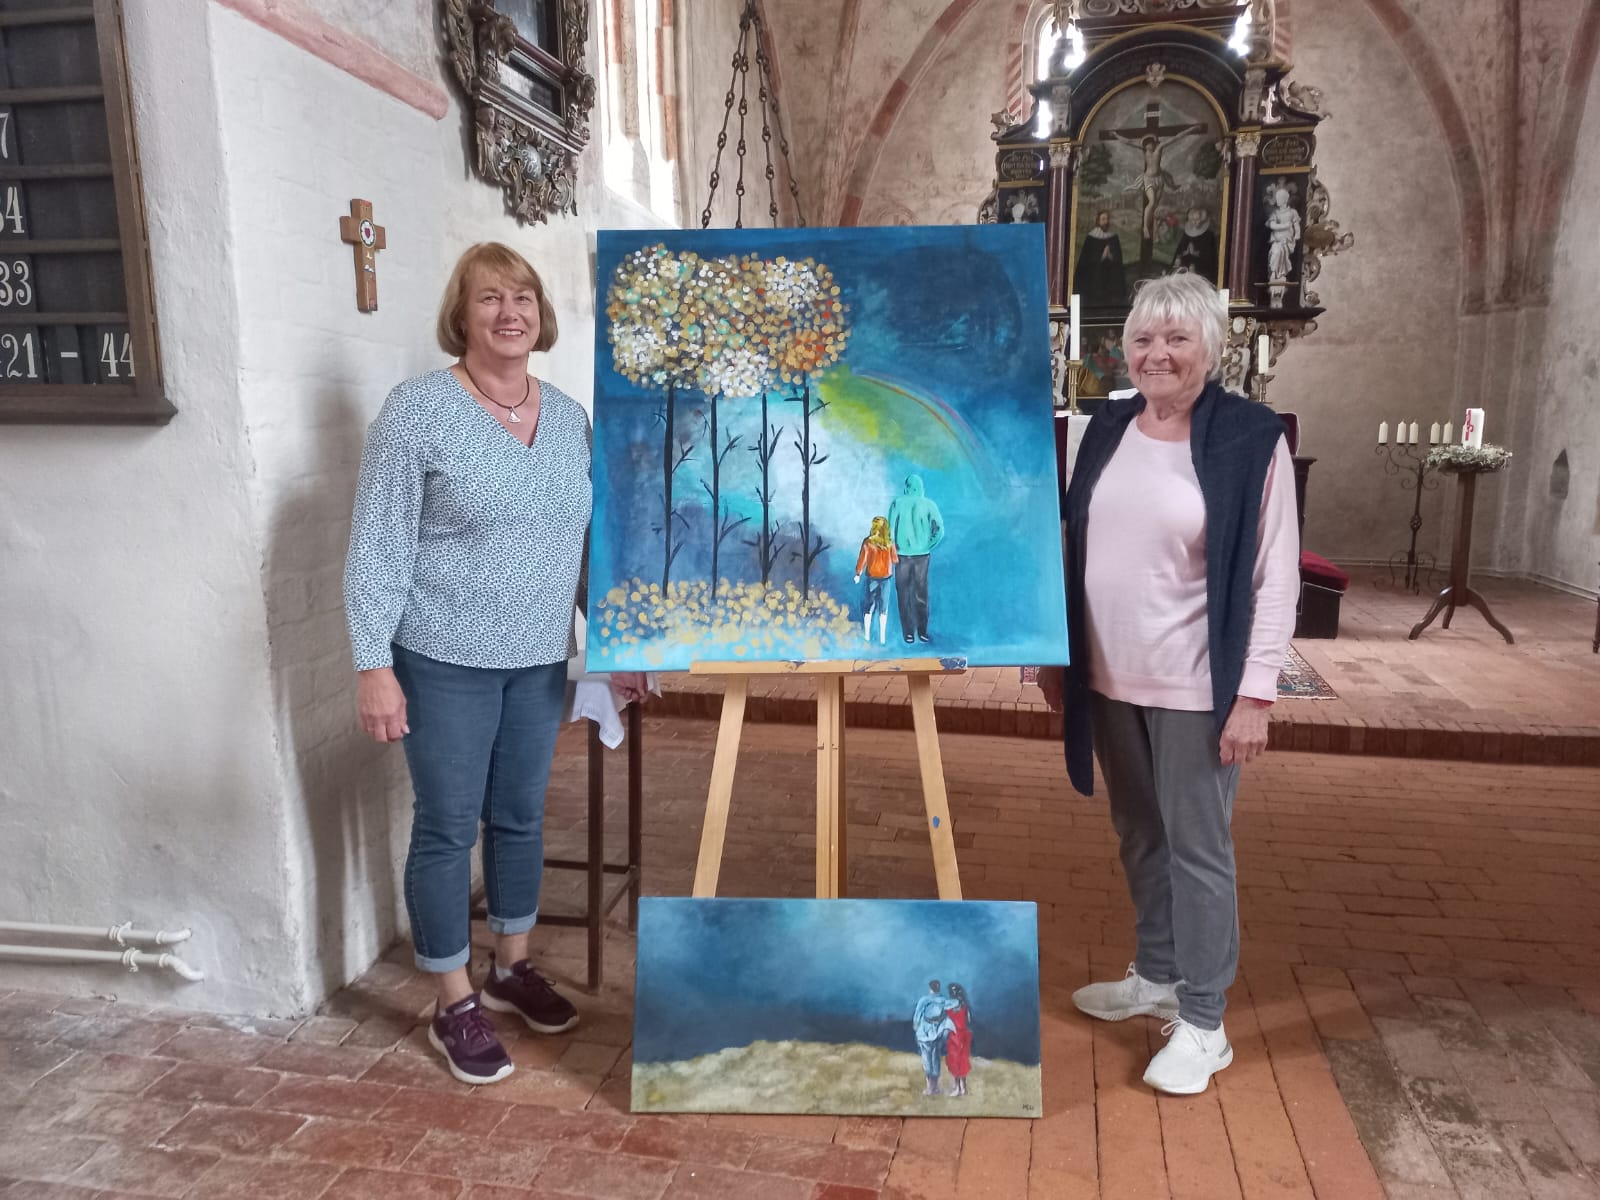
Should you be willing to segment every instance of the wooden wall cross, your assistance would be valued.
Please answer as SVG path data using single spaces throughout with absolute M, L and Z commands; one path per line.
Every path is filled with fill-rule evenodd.
M 386 248 L 386 232 L 384 227 L 375 225 L 372 219 L 373 212 L 371 203 L 363 199 L 351 199 L 350 204 L 350 216 L 340 218 L 341 241 L 352 244 L 354 252 L 357 309 L 362 312 L 374 311 L 378 308 L 376 278 L 376 252 Z

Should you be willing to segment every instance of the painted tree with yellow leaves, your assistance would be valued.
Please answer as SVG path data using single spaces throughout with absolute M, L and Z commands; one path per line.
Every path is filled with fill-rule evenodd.
M 800 405 L 800 431 L 793 444 L 800 457 L 802 471 L 800 541 L 796 554 L 801 564 L 801 594 L 808 597 L 811 568 L 830 543 L 811 528 L 812 470 L 827 461 L 828 455 L 819 451 L 812 438 L 812 418 L 826 407 L 826 402 L 814 395 L 813 380 L 839 360 L 849 339 L 848 308 L 830 268 L 812 259 L 794 260 L 780 257 L 769 263 L 767 301 L 780 313 L 780 335 L 773 354 L 779 383 L 791 390 L 786 399 Z
M 715 294 L 709 299 L 710 313 L 697 384 L 709 398 L 710 480 L 701 479 L 713 508 L 710 570 L 712 603 L 716 602 L 721 576 L 721 548 L 726 539 L 750 520 L 745 516 L 734 516 L 722 491 L 722 471 L 727 458 L 741 444 L 741 437 L 720 429 L 721 402 L 728 397 L 765 395 L 772 380 L 771 348 L 773 318 L 762 300 L 763 262 L 749 256 L 718 260 L 710 284 Z
M 693 444 L 679 435 L 676 405 L 678 390 L 697 386 L 717 271 L 716 264 L 688 251 L 675 255 L 663 244 L 634 250 L 614 269 L 605 304 L 615 371 L 637 386 L 663 389 L 665 398 L 662 413 L 662 516 L 659 531 L 663 538 L 662 593 L 667 592 L 672 565 L 684 545 L 677 526 L 687 526 L 687 519 L 674 505 L 675 474 L 693 452 Z

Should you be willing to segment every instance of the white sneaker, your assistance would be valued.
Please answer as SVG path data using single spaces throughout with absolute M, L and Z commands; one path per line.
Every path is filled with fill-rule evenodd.
M 1222 1027 L 1214 1031 L 1205 1031 L 1179 1018 L 1170 1022 L 1161 1030 L 1168 1038 L 1167 1045 L 1153 1057 L 1143 1077 L 1145 1083 L 1162 1092 L 1180 1095 L 1194 1095 L 1206 1091 L 1211 1076 L 1231 1064 L 1234 1054 Z
M 1121 1021 L 1138 1015 L 1152 1015 L 1171 1020 L 1177 1018 L 1179 1007 L 1175 984 L 1157 984 L 1137 975 L 1134 965 L 1130 964 L 1123 981 L 1094 983 L 1074 991 L 1072 998 L 1076 1007 L 1090 1016 L 1109 1021 Z

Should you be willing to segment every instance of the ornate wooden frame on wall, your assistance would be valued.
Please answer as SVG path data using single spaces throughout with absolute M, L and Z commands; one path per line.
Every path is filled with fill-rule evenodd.
M 530 28 L 531 17 L 520 21 L 497 9 L 494 0 L 444 0 L 444 36 L 453 72 L 471 106 L 475 169 L 480 178 L 503 189 L 507 211 L 521 223 L 546 222 L 551 214 L 576 213 L 577 157 L 590 138 L 589 117 L 595 101 L 596 81 L 585 71 L 589 16 L 587 0 L 547 0 L 548 28 Z

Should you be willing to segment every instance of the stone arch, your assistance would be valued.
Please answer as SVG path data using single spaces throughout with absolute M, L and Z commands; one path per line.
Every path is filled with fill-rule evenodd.
M 1565 70 L 1565 102 L 1545 155 L 1537 193 L 1534 198 L 1533 226 L 1523 275 L 1533 301 L 1548 302 L 1559 223 L 1577 151 L 1580 129 L 1600 47 L 1600 4 L 1586 7 L 1577 27 Z
M 839 225 L 856 225 L 882 154 L 885 141 L 912 90 L 964 19 L 981 4 L 982 0 L 951 0 L 890 85 L 879 104 L 864 136 L 852 158 L 839 211 Z

